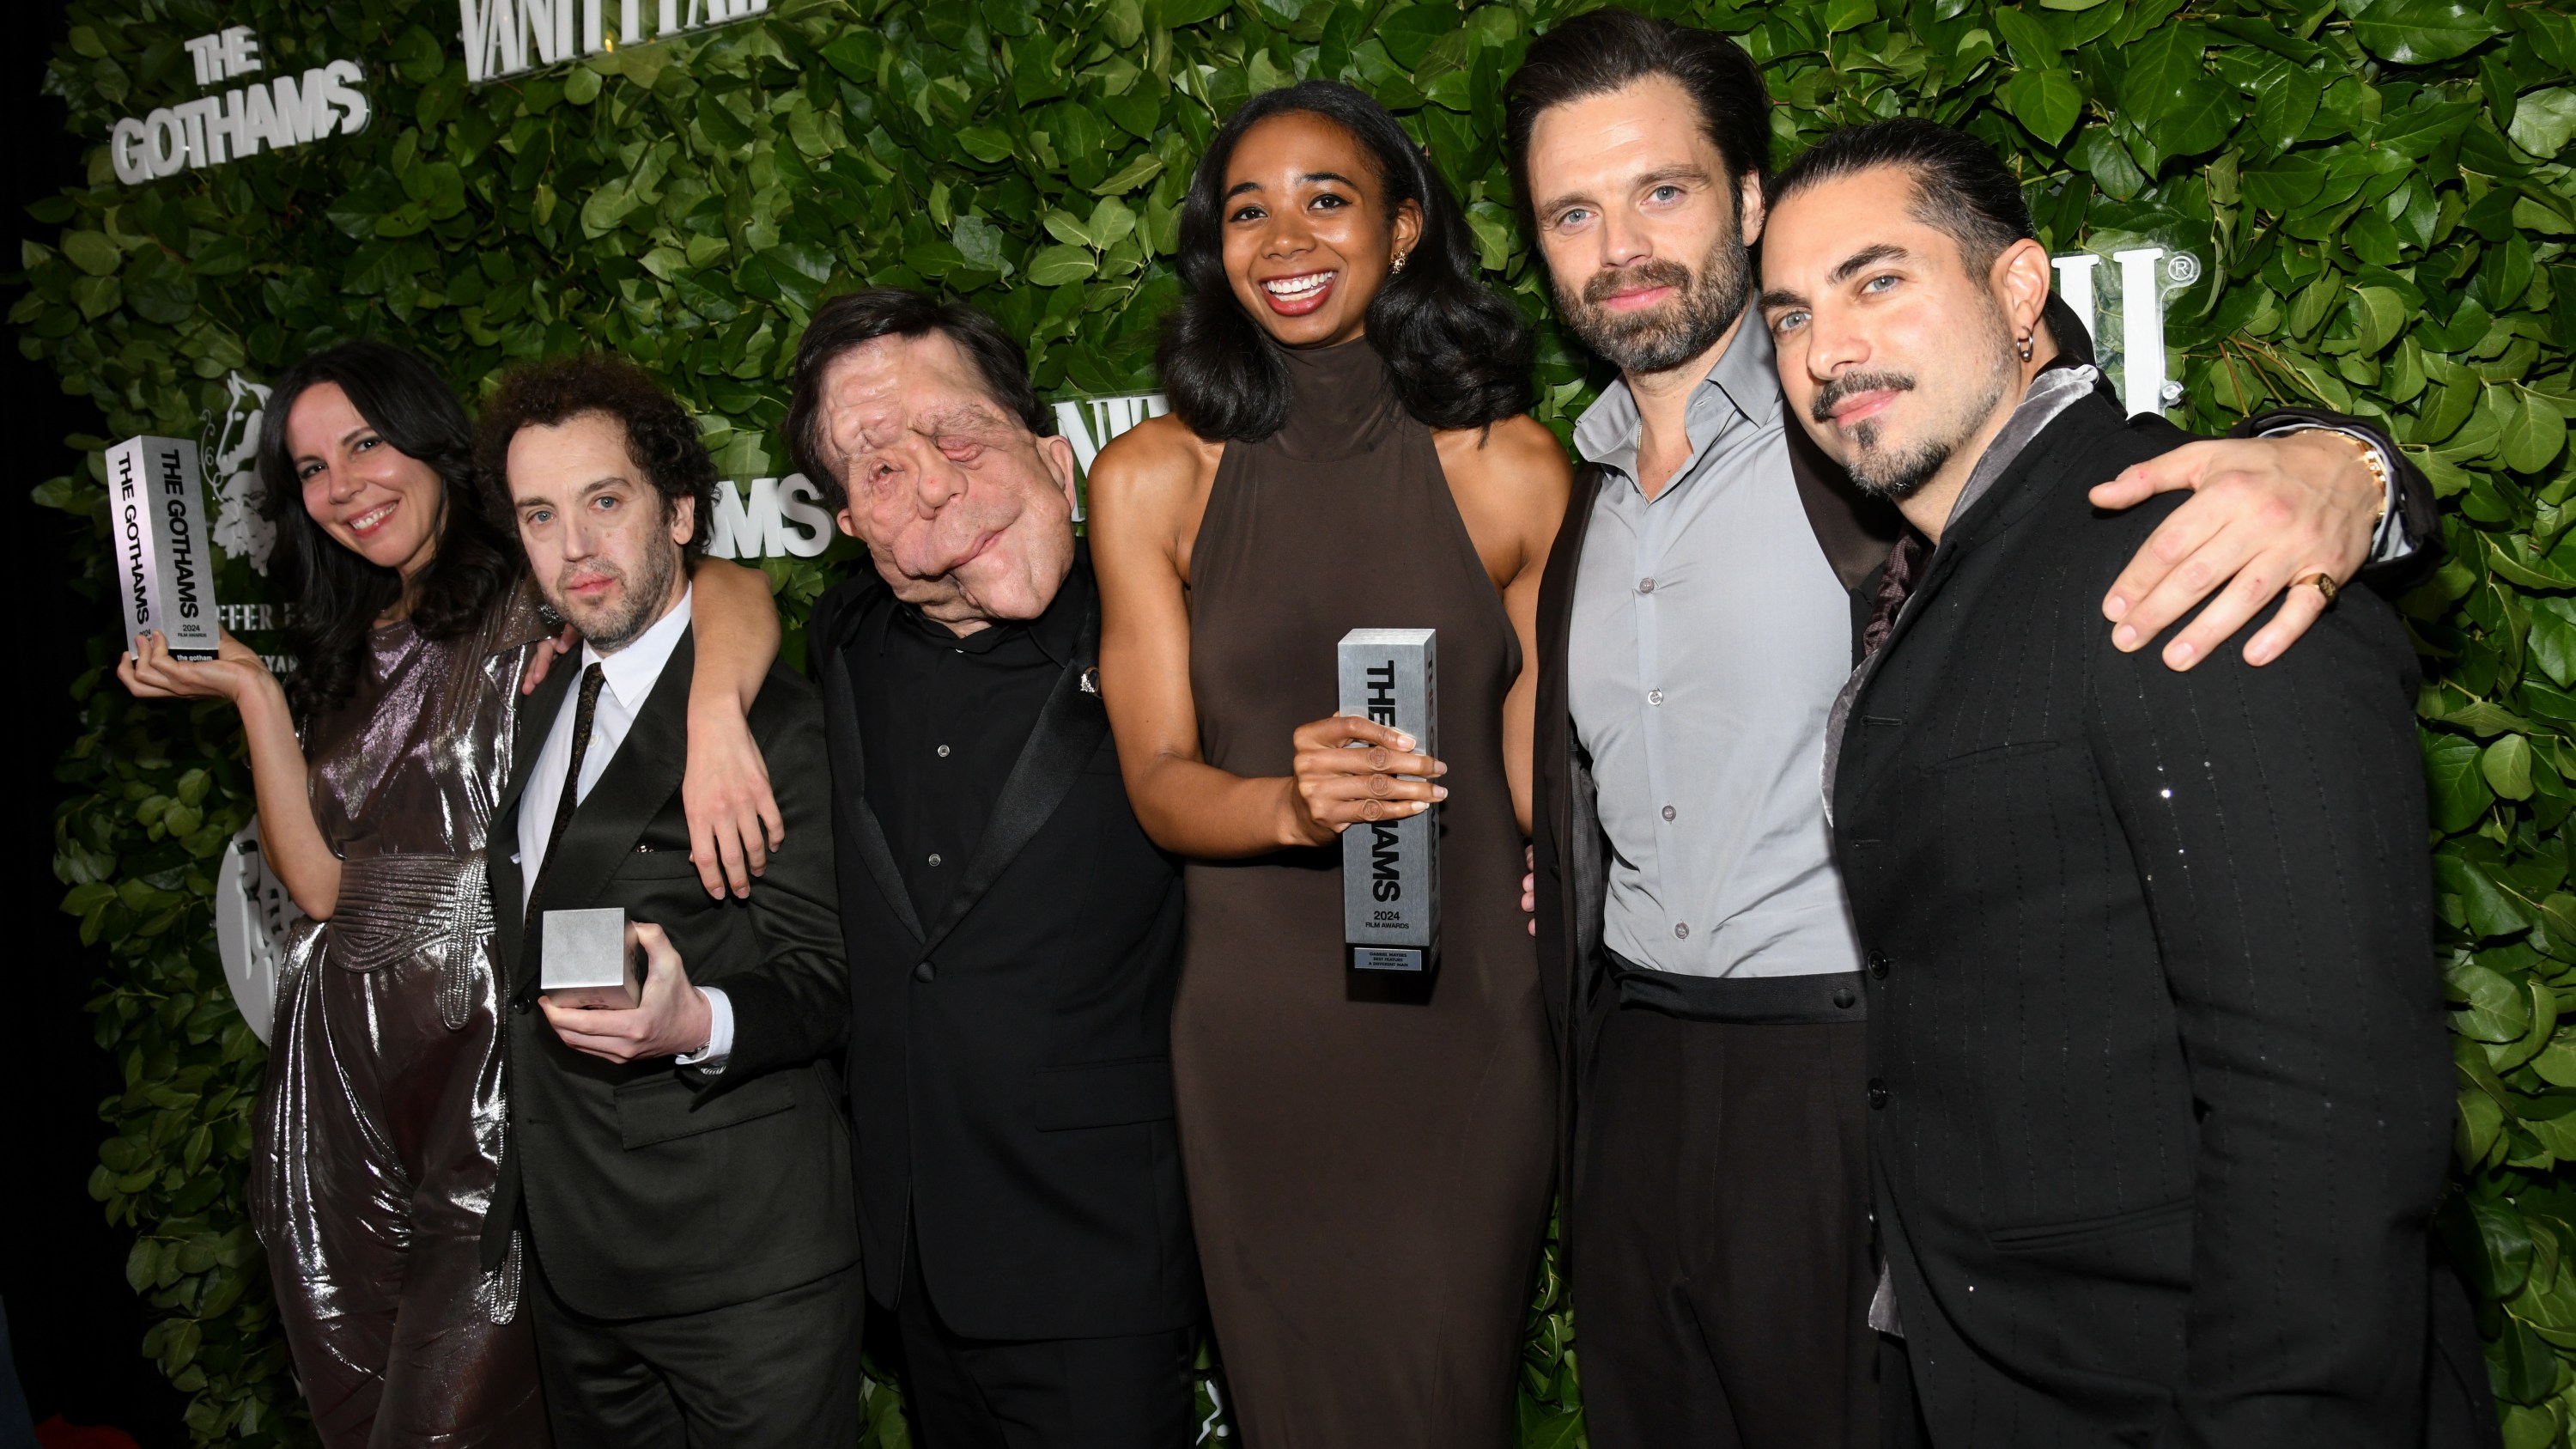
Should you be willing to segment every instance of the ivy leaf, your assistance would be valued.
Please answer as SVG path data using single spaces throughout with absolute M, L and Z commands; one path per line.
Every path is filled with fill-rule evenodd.
M 2506 734 L 2488 746 L 2480 757 L 2481 774 L 2495 794 L 2503 799 L 2520 801 L 2530 798 L 2533 792 L 2531 752 L 2527 738 L 2518 734 Z
M 2324 86 L 2317 74 L 2295 66 L 2280 66 L 2271 71 L 2259 82 L 2255 115 L 2255 131 L 2268 145 L 2286 150 L 2304 134 L 2317 110 Z M 2323 169 L 2307 157 L 2284 157 L 2284 163 L 2294 161 L 2316 167 L 2321 179 Z
M 2530 620 L 2527 639 L 2530 656 L 2561 689 L 2576 685 L 2576 600 L 2554 595 L 2539 595 L 2526 600 Z
M 2060 67 L 2021 69 L 1998 93 L 2009 112 L 2037 137 L 2053 145 L 2061 142 L 2082 115 L 2083 95 L 2073 75 Z
M 2026 68 L 2057 67 L 2065 51 L 2047 25 L 2017 8 L 1997 8 L 1989 17 L 1995 29 L 2011 47 L 2016 64 Z
M 81 270 L 96 276 L 104 276 L 117 270 L 123 259 L 122 251 L 102 231 L 80 230 L 64 234 L 60 250 Z
M 2416 65 L 2452 59 L 2501 33 L 2502 28 L 2486 5 L 2465 3 L 2461 0 L 2374 0 L 2358 8 L 2351 25 L 2354 38 L 2375 56 L 2401 64 Z
M 1117 172 L 1090 190 L 1098 197 L 1128 192 L 1151 180 L 1162 171 L 1165 163 L 1160 155 L 1145 150 Z
M 1026 267 L 1027 278 L 1032 284 L 1043 287 L 1059 286 L 1089 277 L 1097 266 L 1091 251 L 1075 245 L 1056 245 L 1039 250 L 1030 257 Z
M 1002 247 L 1002 232 L 989 221 L 979 216 L 967 215 L 958 218 L 951 232 L 951 237 L 965 265 L 973 270 L 998 273 L 1003 271 L 1005 265 Z
M 2432 812 L 2436 828 L 2447 834 L 2465 830 L 2483 816 L 2494 796 L 2477 769 L 2482 752 L 2473 741 L 2447 735 L 2429 739 L 2424 746 Z
M 989 127 L 969 127 L 957 133 L 958 144 L 972 157 L 987 164 L 998 164 L 1008 159 L 1014 150 L 1012 140 L 1005 132 Z
M 2131 119 L 2153 136 L 2162 150 L 2179 155 L 2208 151 L 2224 141 L 2242 107 L 2234 93 L 2207 75 L 2202 58 L 2207 34 L 2197 25 L 2171 24 L 2159 27 L 2132 47 L 2120 90 Z
M 2520 97 L 2508 133 L 2523 150 L 2545 160 L 2555 158 L 2576 135 L 2576 89 L 2560 86 L 2531 92 Z
M 2515 399 L 2509 411 L 2499 419 L 2501 457 L 2507 466 L 2519 472 L 2537 473 L 2558 455 L 2566 441 L 2567 421 L 2552 403 L 2517 387 L 2493 387 L 2490 392 Z

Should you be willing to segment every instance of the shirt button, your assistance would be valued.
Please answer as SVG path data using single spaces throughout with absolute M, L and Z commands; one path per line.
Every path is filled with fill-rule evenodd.
M 1676 923 L 1674 927 L 1674 934 L 1677 939 L 1687 939 L 1690 933 L 1690 929 L 1687 923 Z
M 1866 961 L 1868 973 L 1874 979 L 1884 980 L 1889 973 L 1890 961 L 1883 951 L 1873 950 L 1868 953 Z
M 1664 694 L 1660 689 L 1648 691 L 1647 699 L 1650 705 L 1660 706 L 1664 700 Z
M 1651 577 L 1642 578 L 1637 589 L 1642 594 L 1651 594 L 1656 586 L 1656 581 Z
M 933 852 L 927 856 L 927 861 L 928 865 L 935 868 L 941 865 L 942 861 L 942 856 L 938 853 Z
M 1882 1079 L 1872 1078 L 1867 1085 L 1868 1101 L 1873 1110 L 1882 1109 L 1887 1105 L 1891 1094 Z
M 914 979 L 919 982 L 928 983 L 934 979 L 935 973 L 933 965 L 929 961 L 925 960 L 917 964 L 913 973 Z
M 944 744 L 936 746 L 936 755 L 941 758 L 946 758 L 950 756 L 951 752 L 951 748 Z
M 1663 820 L 1670 822 L 1676 819 L 1676 811 L 1674 807 L 1668 805 L 1661 808 L 1661 816 Z

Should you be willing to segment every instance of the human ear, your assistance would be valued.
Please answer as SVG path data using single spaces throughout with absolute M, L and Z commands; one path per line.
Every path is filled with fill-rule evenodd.
M 2016 338 L 2038 331 L 2052 285 L 2052 267 L 2046 252 L 2035 240 L 2024 238 L 2013 243 L 1997 257 L 1990 272 L 1990 283 L 2003 305 Z
M 1082 517 L 1082 509 L 1078 486 L 1075 455 L 1070 440 L 1059 435 L 1037 437 L 1038 453 L 1056 487 L 1064 496 L 1074 517 Z
M 694 532 L 698 500 L 692 496 L 673 500 L 671 508 L 670 535 L 672 542 L 685 546 Z
M 1418 202 L 1409 198 L 1400 204 L 1393 215 L 1391 227 L 1391 259 L 1408 256 L 1421 241 L 1423 229 L 1423 212 Z
M 1747 175 L 1739 180 L 1740 242 L 1749 248 L 1759 240 L 1767 220 L 1767 207 L 1763 187 L 1758 177 Z
M 835 515 L 837 525 L 843 534 L 852 538 L 864 540 L 856 524 L 852 509 L 845 504 Z

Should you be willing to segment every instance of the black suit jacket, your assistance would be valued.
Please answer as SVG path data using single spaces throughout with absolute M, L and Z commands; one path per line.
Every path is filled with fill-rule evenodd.
M 2369 590 L 2351 591 L 2283 659 L 2256 669 L 2225 649 L 2186 674 L 2110 646 L 2097 602 L 2177 497 L 2102 516 L 2085 501 L 2089 485 L 2188 440 L 2160 418 L 2128 421 L 2098 393 L 2073 404 L 1951 526 L 1851 704 L 1832 790 L 1835 849 L 1864 947 L 1877 1214 L 1925 1417 L 1938 1442 L 1983 1446 L 2095 1444 L 2412 1446 L 2423 1442 L 2431 1271 L 2426 1224 L 2447 1172 L 2453 1103 L 2414 717 L 2417 663 L 2395 612 Z
M 553 864 L 522 911 L 523 863 L 516 859 L 518 805 L 542 743 L 578 670 L 558 667 L 520 712 L 514 771 L 491 826 L 490 873 L 504 994 L 511 1132 L 484 1240 L 486 1263 L 498 1263 L 512 1226 L 523 1220 L 552 1288 L 579 1312 L 609 1319 L 681 1314 L 750 1301 L 846 1268 L 857 1256 L 849 1151 L 835 1057 L 846 1039 L 846 975 L 835 909 L 832 841 L 822 799 L 829 766 L 815 689 L 784 667 L 773 667 L 747 719 L 773 778 L 787 838 L 746 900 L 710 898 L 697 878 L 681 797 L 694 634 L 684 634 L 618 751 L 571 819 Z M 619 1066 L 566 1047 L 534 1004 L 542 974 L 540 914 L 549 908 L 615 907 L 664 929 L 696 985 L 724 988 L 735 1012 L 734 1048 L 723 1071 L 710 1077 L 664 1058 Z
M 1182 903 L 1179 869 L 1147 839 L 1129 807 L 1105 711 L 1096 690 L 1097 608 L 1086 551 L 1065 586 L 1093 599 L 1077 655 L 1058 680 L 942 915 L 920 920 L 865 792 L 866 762 L 854 700 L 872 684 L 849 643 L 886 587 L 871 567 L 820 599 L 809 630 L 809 656 L 824 691 L 832 752 L 841 913 L 851 968 L 851 1105 L 858 1146 L 864 1260 L 872 1296 L 891 1307 L 901 1294 L 909 1230 L 944 1321 L 971 1338 L 1031 1339 L 1131 1335 L 1188 1327 L 1201 1315 L 1201 1290 L 1179 1162 L 1169 1047 Z
M 1575 739 L 1566 680 L 1570 628 L 1582 552 L 1603 473 L 1589 464 L 1577 469 L 1567 508 L 1543 576 L 1537 623 L 1539 683 L 1535 702 L 1533 820 L 1536 919 L 1541 981 L 1559 1057 L 1560 1189 L 1571 1181 L 1574 1141 L 1593 1040 L 1615 998 L 1600 945 L 1610 850 L 1599 823 L 1591 763 Z M 1784 409 L 1791 473 L 1817 544 L 1845 586 L 1855 591 L 1854 641 L 1868 608 L 1868 585 L 1904 530 L 1894 506 L 1862 494 Z M 2440 534 L 2432 490 L 2418 470 L 2400 458 L 2398 492 L 2409 536 L 2430 541 L 2415 557 L 2371 571 L 2369 579 L 2383 589 L 2403 588 L 2438 560 Z M 2231 435 L 2245 437 L 2300 423 L 2347 427 L 2385 440 L 2384 431 L 2362 420 L 2306 409 L 2281 409 L 2247 418 Z M 2069 364 L 2093 361 L 2089 335 L 2061 299 L 2051 296 L 2045 316 L 2060 354 Z

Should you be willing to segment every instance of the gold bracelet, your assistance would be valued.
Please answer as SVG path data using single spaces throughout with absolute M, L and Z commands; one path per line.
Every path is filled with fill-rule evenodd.
M 2379 448 L 2374 444 L 2339 429 L 2316 427 L 2308 430 L 2324 432 L 2354 446 L 2363 465 L 2380 484 L 2380 501 L 2374 521 L 2374 530 L 2387 519 L 2389 496 L 2393 490 L 2391 475 Z

